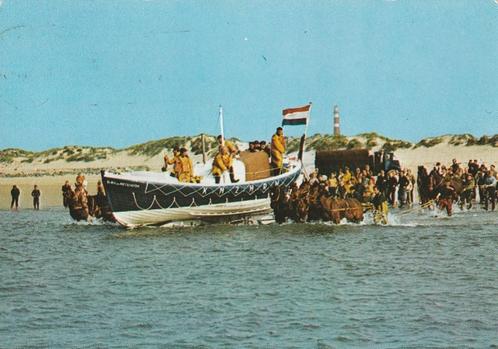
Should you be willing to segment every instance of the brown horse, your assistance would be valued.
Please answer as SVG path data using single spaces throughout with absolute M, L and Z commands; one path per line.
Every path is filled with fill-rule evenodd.
M 109 222 L 116 222 L 111 209 L 108 203 L 106 196 L 102 194 L 95 195 L 87 195 L 88 203 L 88 210 L 90 215 L 98 219 L 102 219 Z
M 310 211 L 312 208 L 316 210 L 315 216 L 320 218 L 326 221 L 330 220 L 336 224 L 339 224 L 342 219 L 345 218 L 350 222 L 357 223 L 363 221 L 364 215 L 363 206 L 359 200 L 351 198 L 344 199 L 336 198 L 332 198 L 324 188 L 321 188 L 318 192 L 318 196 L 317 200 L 320 206 L 310 206 Z
M 343 199 L 346 203 L 347 208 L 345 212 L 346 212 L 346 218 L 349 222 L 358 223 L 362 222 L 364 218 L 364 212 L 363 207 L 360 201 L 356 199 L 352 198 Z
M 270 191 L 270 196 L 271 208 L 273 209 L 275 220 L 279 225 L 285 222 L 288 216 L 289 205 L 284 189 L 278 186 L 274 186 Z
M 112 212 L 105 196 L 99 195 L 88 195 L 87 200 L 88 208 L 83 208 L 76 195 L 74 191 L 70 190 L 64 194 L 64 198 L 68 205 L 70 215 L 74 220 L 79 221 L 88 221 L 90 217 L 100 218 L 105 221 L 112 222 L 116 222 L 113 216 Z
M 67 203 L 69 210 L 70 215 L 74 220 L 79 221 L 87 221 L 89 218 L 89 213 L 88 209 L 83 208 L 79 201 L 77 196 L 75 192 L 72 190 L 70 190 L 66 192 L 64 197 Z

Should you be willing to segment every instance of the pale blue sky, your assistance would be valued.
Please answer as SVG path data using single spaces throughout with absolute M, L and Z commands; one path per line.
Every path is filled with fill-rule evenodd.
M 343 134 L 353 134 L 370 131 L 413 141 L 432 135 L 469 132 L 477 135 L 498 133 L 498 4 L 493 0 L 388 0 L 270 1 L 70 0 L 0 0 L 0 148 L 15 147 L 37 150 L 69 144 L 124 146 L 173 135 L 191 135 L 203 132 L 218 134 L 217 120 L 218 104 L 224 105 L 226 134 L 244 139 L 268 138 L 281 121 L 281 109 L 313 102 L 312 118 L 309 133 L 332 131 L 332 106 L 338 104 L 341 110 Z M 300 133 L 303 128 L 293 127 L 292 134 Z

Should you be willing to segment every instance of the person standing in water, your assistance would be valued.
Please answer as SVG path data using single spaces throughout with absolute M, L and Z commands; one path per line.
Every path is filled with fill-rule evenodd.
M 34 210 L 39 210 L 40 203 L 40 199 L 41 193 L 36 184 L 35 186 L 34 184 L 34 188 L 31 194 L 31 195 L 33 198 L 33 204 Z
M 66 209 L 68 207 L 69 201 L 70 193 L 72 190 L 71 185 L 70 185 L 68 180 L 66 180 L 64 185 L 62 187 L 63 205 Z
M 16 211 L 18 210 L 19 202 L 20 191 L 18 187 L 15 185 L 13 185 L 13 187 L 11 191 L 11 195 L 12 199 L 11 204 L 11 210 L 14 209 L 14 205 Z

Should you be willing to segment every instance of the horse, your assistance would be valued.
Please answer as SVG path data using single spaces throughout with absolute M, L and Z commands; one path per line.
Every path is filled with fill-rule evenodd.
M 347 198 L 343 200 L 346 202 L 347 210 L 346 208 L 345 213 L 346 219 L 350 222 L 356 223 L 360 223 L 364 218 L 364 212 L 363 207 L 360 201 L 356 199 L 352 198 Z
M 278 186 L 274 186 L 270 192 L 270 200 L 271 204 L 270 205 L 273 210 L 274 214 L 275 220 L 279 225 L 285 222 L 288 216 L 289 207 L 289 203 L 286 197 L 286 193 L 282 188 Z
M 110 222 L 116 222 L 111 209 L 108 203 L 107 197 L 103 194 L 100 193 L 96 195 L 87 195 L 88 202 L 88 206 L 89 214 L 95 218 Z
M 423 204 L 427 203 L 430 199 L 430 177 L 428 173 L 427 174 L 427 170 L 424 166 L 420 166 L 418 167 L 417 178 L 417 182 L 418 192 L 421 204 Z
M 83 208 L 80 204 L 78 198 L 76 194 L 73 190 L 70 190 L 65 193 L 65 197 L 71 218 L 79 222 L 80 221 L 87 221 L 89 218 L 89 212 L 88 210 Z
M 100 218 L 105 221 L 112 222 L 116 222 L 109 205 L 106 196 L 101 194 L 93 195 L 87 195 L 87 200 L 88 208 L 84 209 L 81 205 L 74 191 L 70 190 L 64 194 L 64 199 L 66 200 L 69 210 L 70 215 L 74 220 L 79 221 L 88 221 L 91 217 Z

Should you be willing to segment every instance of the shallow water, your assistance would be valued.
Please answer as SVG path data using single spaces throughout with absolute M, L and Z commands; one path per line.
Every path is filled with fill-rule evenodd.
M 0 347 L 10 348 L 26 346 L 59 348 L 78 347 L 291 347 L 299 348 L 395 347 L 492 347 L 498 345 L 498 228 L 498 212 L 458 212 L 451 218 L 425 213 L 393 214 L 390 226 L 303 224 L 252 226 L 212 226 L 176 229 L 154 228 L 124 230 L 117 226 L 73 224 L 62 209 L 44 211 L 0 212 Z

